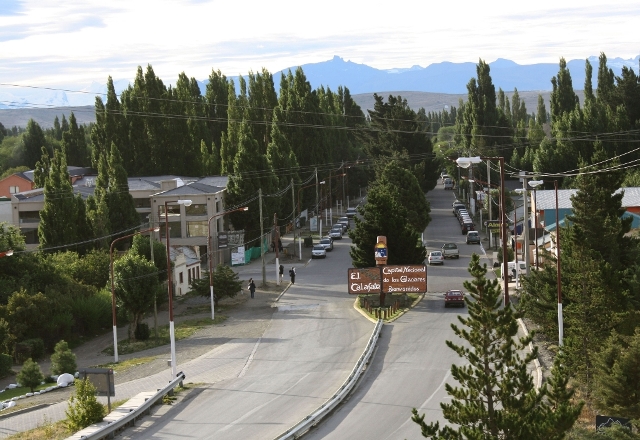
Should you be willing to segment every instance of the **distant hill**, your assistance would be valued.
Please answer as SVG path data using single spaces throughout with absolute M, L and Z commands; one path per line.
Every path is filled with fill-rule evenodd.
M 467 94 L 466 86 L 470 79 L 476 76 L 476 63 L 469 62 L 463 63 L 442 62 L 432 64 L 426 67 L 414 66 L 409 68 L 379 69 L 345 60 L 337 55 L 329 61 L 302 65 L 306 77 L 314 89 L 323 86 L 335 91 L 340 86 L 348 87 L 352 95 L 371 94 L 376 91 L 380 94 L 387 94 L 392 91 L 428 92 L 434 94 Z M 106 84 L 93 83 L 85 86 L 80 84 L 73 88 L 83 92 L 75 93 L 58 90 L 6 87 L 0 87 L 0 109 L 36 107 L 45 108 L 93 105 L 97 94 L 106 94 Z M 510 92 L 517 88 L 519 92 L 532 91 L 551 91 L 551 78 L 558 73 L 558 63 L 543 63 L 527 65 L 520 65 L 507 59 L 499 59 L 489 63 L 493 82 L 496 87 Z M 567 62 L 575 89 L 583 89 L 585 76 L 585 60 L 572 60 Z M 638 73 L 639 55 L 632 59 L 610 58 L 606 63 L 618 77 L 624 65 L 633 69 Z M 296 70 L 296 65 L 278 72 L 272 72 L 276 88 L 278 88 L 281 74 Z M 119 93 L 129 85 L 129 79 L 114 80 L 115 91 Z M 597 86 L 598 57 L 588 57 L 594 69 L 593 87 Z M 207 83 L 207 79 L 198 81 L 203 94 Z M 172 84 L 175 78 L 161 78 L 165 84 Z M 238 87 L 238 77 L 230 77 Z
M 87 124 L 95 122 L 95 115 L 94 106 L 85 106 L 81 107 L 64 107 L 41 109 L 28 108 L 22 109 L 0 109 L 0 121 L 7 129 L 14 126 L 25 127 L 29 119 L 33 118 L 42 128 L 51 128 L 56 115 L 61 121 L 63 113 L 68 120 L 71 110 L 80 124 Z M 459 107 L 459 98 L 466 102 L 467 94 L 452 94 L 406 91 L 392 91 L 388 92 L 377 92 L 386 102 L 388 95 L 399 96 L 407 100 L 408 106 L 417 111 L 423 107 L 427 113 L 442 111 L 447 105 L 449 110 L 452 106 Z M 539 93 L 543 95 L 548 112 L 550 92 L 519 92 L 520 97 L 525 103 L 528 113 L 535 112 L 537 107 L 537 98 Z M 362 109 L 365 113 L 369 109 L 373 109 L 374 102 L 373 93 L 353 94 L 353 99 Z M 584 101 L 584 95 L 582 91 L 576 91 L 581 103 Z M 514 92 L 504 92 L 510 99 Z

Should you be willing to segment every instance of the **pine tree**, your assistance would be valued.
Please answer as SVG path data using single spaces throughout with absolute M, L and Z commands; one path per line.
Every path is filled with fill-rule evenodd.
M 67 341 L 61 340 L 55 345 L 54 352 L 51 357 L 51 374 L 58 375 L 65 373 L 74 374 L 76 371 L 77 367 L 75 354 L 70 350 Z
M 49 174 L 51 163 L 49 154 L 45 145 L 41 149 L 41 158 L 36 164 L 34 171 L 34 183 L 37 188 L 43 188 L 45 184 L 46 179 Z
M 26 131 L 23 136 L 20 147 L 22 151 L 22 163 L 32 170 L 42 155 L 41 151 L 43 147 L 47 147 L 47 144 L 44 133 L 39 124 L 32 119 L 30 119 L 27 124 Z
M 23 364 L 22 368 L 18 374 L 16 378 L 21 386 L 30 388 L 30 390 L 33 394 L 35 388 L 41 384 L 44 380 L 44 376 L 41 371 L 40 366 L 29 357 Z
M 78 127 L 74 113 L 72 111 L 69 120 L 69 130 L 62 134 L 62 149 L 65 154 L 67 163 L 76 166 L 83 167 L 88 165 L 89 163 L 88 151 L 86 143 L 84 130 L 82 127 Z
M 578 105 L 578 98 L 573 89 L 572 81 L 570 73 L 567 67 L 565 59 L 561 58 L 559 65 L 560 69 L 557 75 L 552 78 L 552 92 L 550 97 L 551 117 L 553 124 L 565 113 L 573 111 Z
M 536 358 L 537 350 L 521 355 L 534 336 L 517 337 L 519 312 L 510 307 L 502 307 L 501 290 L 498 286 L 498 280 L 486 280 L 486 264 L 481 266 L 479 256 L 473 253 L 469 267 L 469 271 L 474 280 L 463 283 L 472 299 L 466 299 L 469 315 L 457 317 L 464 327 L 452 324 L 453 332 L 465 342 L 460 345 L 448 340 L 446 344 L 468 362 L 463 365 L 452 365 L 451 375 L 461 385 L 457 387 L 445 384 L 446 391 L 452 398 L 451 403 L 441 403 L 444 417 L 452 424 L 440 429 L 439 422 L 427 424 L 414 408 L 412 419 L 420 426 L 424 437 L 438 439 L 453 439 L 464 438 L 547 439 L 552 426 L 559 431 L 571 428 L 579 411 L 565 411 L 568 395 L 560 393 L 565 376 L 559 376 L 551 402 L 544 402 L 546 390 L 536 391 L 532 378 L 527 369 L 527 364 Z M 563 431 L 558 436 L 552 438 L 562 438 Z M 563 411 L 556 410 L 562 405 Z
M 70 397 L 68 407 L 65 411 L 67 418 L 66 425 L 73 432 L 81 430 L 88 426 L 101 421 L 106 414 L 106 408 L 96 400 L 96 389 L 89 379 L 75 381 L 75 393 Z
M 132 197 L 129 191 L 127 176 L 126 172 L 123 168 L 119 151 L 115 144 L 112 144 L 108 164 L 108 170 L 109 180 L 106 198 L 108 207 L 109 219 L 112 234 L 126 235 L 133 228 L 141 223 Z

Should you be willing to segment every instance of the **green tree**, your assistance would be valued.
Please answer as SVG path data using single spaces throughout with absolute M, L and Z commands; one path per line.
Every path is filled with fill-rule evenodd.
M 156 267 L 144 258 L 134 253 L 128 253 L 125 256 L 115 261 L 113 266 L 114 274 L 115 293 L 118 302 L 131 316 L 129 327 L 129 339 L 135 342 L 135 330 L 138 324 L 142 320 L 144 313 L 148 312 L 153 306 L 153 300 L 158 288 L 158 279 L 156 275 Z
M 42 129 L 39 124 L 32 119 L 30 119 L 27 124 L 26 131 L 23 136 L 20 147 L 22 158 L 22 163 L 31 169 L 35 168 L 36 164 L 41 157 L 41 149 L 48 146 Z
M 571 112 L 579 105 L 579 101 L 573 87 L 570 73 L 567 67 L 566 60 L 561 57 L 559 65 L 559 73 L 551 79 L 552 85 L 552 92 L 550 96 L 551 120 L 555 123 L 565 113 Z
M 65 411 L 67 418 L 66 422 L 68 429 L 74 432 L 81 430 L 95 423 L 101 422 L 106 415 L 106 408 L 96 400 L 96 389 L 89 379 L 75 380 L 75 393 L 70 397 L 68 407 Z
M 38 234 L 40 245 L 43 249 L 71 244 L 77 242 L 77 204 L 67 169 L 66 161 L 63 152 L 56 151 L 51 162 L 51 168 L 44 186 L 44 204 L 40 214 L 40 221 L 38 227 Z
M 640 381 L 640 327 L 635 330 L 634 336 L 624 336 L 614 332 L 604 345 L 604 349 L 598 355 L 596 361 L 596 368 L 594 394 L 597 407 L 611 415 L 633 419 L 640 425 L 640 391 L 637 385 Z
M 109 216 L 109 222 L 111 229 L 111 233 L 116 235 L 111 239 L 128 234 L 131 229 L 140 224 L 140 218 L 135 208 L 135 204 L 129 190 L 127 175 L 123 166 L 119 150 L 114 144 L 112 144 L 108 164 L 108 188 L 106 196 Z M 120 243 L 123 247 L 125 243 L 120 242 Z
M 51 357 L 51 374 L 58 375 L 65 373 L 74 374 L 77 368 L 76 360 L 76 356 L 69 347 L 67 341 L 61 340 L 55 345 L 54 352 Z
M 47 149 L 44 145 L 41 149 L 41 156 L 40 160 L 36 164 L 34 170 L 34 183 L 37 188 L 43 188 L 50 171 L 51 163 L 51 159 Z
M 531 341 L 533 335 L 517 338 L 518 328 L 517 318 L 522 315 L 511 307 L 502 307 L 501 290 L 498 286 L 498 280 L 486 280 L 486 264 L 481 266 L 479 256 L 473 253 L 469 267 L 469 271 L 474 280 L 463 283 L 472 298 L 466 300 L 469 317 L 458 316 L 459 321 L 464 327 L 451 324 L 454 333 L 465 342 L 461 346 L 449 340 L 446 344 L 467 362 L 463 365 L 451 365 L 452 377 L 460 383 L 459 388 L 445 383 L 446 392 L 452 397 L 451 403 L 441 403 L 444 418 L 452 424 L 441 429 L 438 422 L 427 424 L 414 407 L 412 420 L 420 426 L 423 437 L 438 439 L 470 438 L 557 439 L 563 438 L 565 430 L 571 427 L 579 414 L 579 408 L 573 408 L 567 400 L 567 393 L 561 393 L 560 389 L 564 383 L 564 377 L 557 381 L 550 403 L 545 401 L 546 390 L 536 391 L 532 378 L 527 369 L 527 364 L 537 358 L 537 350 L 521 355 Z M 555 370 L 560 376 L 567 371 Z M 555 435 L 550 434 L 555 429 Z
M 62 149 L 66 156 L 67 163 L 76 166 L 83 167 L 89 165 L 89 156 L 85 136 L 84 129 L 82 126 L 78 127 L 75 115 L 71 112 L 69 120 L 69 130 L 62 135 Z
M 350 254 L 354 267 L 375 267 L 374 248 L 378 236 L 387 236 L 388 264 L 392 265 L 401 264 L 423 264 L 426 256 L 426 250 L 421 241 L 421 236 L 412 226 L 407 223 L 407 211 L 405 207 L 399 204 L 394 195 L 395 190 L 387 185 L 377 184 L 370 189 L 367 198 L 367 203 L 362 209 L 363 218 L 354 217 L 355 227 L 350 233 L 353 245 L 350 250 Z
M 220 299 L 227 298 L 234 298 L 242 288 L 242 283 L 239 279 L 238 274 L 233 271 L 229 266 L 223 265 L 218 265 L 214 270 L 212 279 L 214 291 L 214 302 L 216 307 Z M 190 287 L 191 291 L 200 296 L 210 297 L 210 284 L 208 272 L 204 272 L 200 279 L 193 278 Z
M 30 390 L 33 394 L 35 388 L 41 384 L 44 380 L 44 376 L 41 370 L 39 365 L 30 358 L 28 358 L 23 364 L 22 368 L 18 374 L 16 378 L 20 385 L 26 387 L 30 388 Z

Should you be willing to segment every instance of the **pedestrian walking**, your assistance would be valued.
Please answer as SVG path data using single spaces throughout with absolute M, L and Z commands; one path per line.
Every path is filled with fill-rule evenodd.
M 249 289 L 251 296 L 252 300 L 253 299 L 255 294 L 256 286 L 252 278 L 250 278 L 249 283 L 248 289 Z
M 291 284 L 295 284 L 295 278 L 296 274 L 295 269 L 296 268 L 292 267 L 289 272 L 290 277 L 291 281 Z
M 281 263 L 280 265 L 279 268 L 279 277 L 280 281 L 282 281 L 284 272 L 284 267 Z

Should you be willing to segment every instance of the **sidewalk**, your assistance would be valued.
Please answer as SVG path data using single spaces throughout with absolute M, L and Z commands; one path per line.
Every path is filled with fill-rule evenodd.
M 279 263 L 285 265 L 285 273 L 280 285 L 276 285 L 277 271 L 275 253 L 269 252 L 264 256 L 266 285 L 262 283 L 262 259 L 258 258 L 244 265 L 231 267 L 242 279 L 244 291 L 233 299 L 223 300 L 220 305 L 231 308 L 222 312 L 216 308 L 216 312 L 229 316 L 223 325 L 209 326 L 200 330 L 189 338 L 176 341 L 177 370 L 186 372 L 186 382 L 215 382 L 237 376 L 242 369 L 253 347 L 251 341 L 260 338 L 266 329 L 273 313 L 273 304 L 281 293 L 289 287 L 288 269 L 295 266 L 299 276 L 311 257 L 311 247 L 305 248 L 303 243 L 301 259 L 297 248 L 294 255 L 281 255 Z M 65 412 L 72 389 L 61 389 L 38 396 L 18 400 L 12 413 L 0 412 L 0 439 L 5 437 L 66 418 Z M 116 394 L 112 401 L 128 399 L 143 391 L 152 391 L 162 387 L 170 380 L 171 370 L 166 361 L 170 358 L 169 346 L 165 345 L 140 352 L 119 356 L 120 360 L 154 358 L 115 375 Z M 72 350 L 76 355 L 78 369 L 93 367 L 113 362 L 113 356 L 101 352 L 113 343 L 113 333 L 109 331 Z M 208 297 L 192 297 L 185 300 L 177 297 L 174 301 L 174 321 L 177 325 L 182 321 L 211 316 Z M 232 363 L 217 364 L 215 359 L 225 359 L 224 353 L 241 350 L 248 349 Z M 257 285 L 255 299 L 250 298 L 245 286 L 249 278 L 253 278 Z M 158 326 L 169 325 L 169 310 L 158 310 Z M 293 232 L 281 237 L 284 247 L 293 248 Z M 50 358 L 38 362 L 44 375 L 50 372 Z M 128 325 L 118 327 L 118 340 L 127 339 Z M 13 376 L 0 380 L 0 390 L 9 384 L 17 382 Z M 298 230 L 302 238 L 309 235 L 309 227 Z M 153 329 L 153 314 L 144 320 Z M 21 367 L 14 365 L 13 370 L 17 373 Z M 30 410 L 24 409 L 35 405 L 37 409 Z M 106 404 L 106 397 L 98 399 Z

